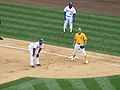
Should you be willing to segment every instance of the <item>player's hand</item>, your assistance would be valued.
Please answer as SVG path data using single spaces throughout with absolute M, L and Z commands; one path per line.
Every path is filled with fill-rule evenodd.
M 37 54 L 36 57 L 39 57 L 39 54 Z
M 66 17 L 64 17 L 64 20 L 66 20 Z
M 75 22 L 74 18 L 73 20 L 73 24 Z

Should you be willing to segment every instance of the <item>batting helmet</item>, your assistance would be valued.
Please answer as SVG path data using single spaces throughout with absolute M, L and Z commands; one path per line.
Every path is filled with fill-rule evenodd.
M 40 46 L 44 41 L 44 39 L 42 38 L 40 38 L 39 42 Z

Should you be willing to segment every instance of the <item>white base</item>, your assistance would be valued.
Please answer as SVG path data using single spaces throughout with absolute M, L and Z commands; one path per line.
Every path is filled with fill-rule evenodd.
M 74 56 L 71 56 L 67 58 L 71 59 L 74 58 L 72 57 Z M 78 59 L 77 55 L 75 58 L 76 59 Z

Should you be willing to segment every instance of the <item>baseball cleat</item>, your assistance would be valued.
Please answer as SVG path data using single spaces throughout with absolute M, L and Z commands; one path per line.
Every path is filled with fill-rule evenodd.
M 69 33 L 73 34 L 75 33 L 71 32 Z
M 74 61 L 74 58 L 69 59 L 72 61 Z
M 33 65 L 30 66 L 33 68 L 35 68 L 35 66 Z
M 62 34 L 65 34 L 65 32 L 62 32 Z
M 0 36 L 0 40 L 3 40 L 2 36 L 1 38 Z
M 36 64 L 36 66 L 42 66 L 40 64 Z

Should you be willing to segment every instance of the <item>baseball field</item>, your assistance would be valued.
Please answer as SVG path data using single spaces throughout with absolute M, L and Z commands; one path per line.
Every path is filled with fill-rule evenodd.
M 120 15 L 119 11 L 120 9 L 119 4 L 120 4 L 119 0 L 112 1 L 98 2 L 101 0 L 93 0 L 89 1 L 89 0 L 82 1 L 79 0 L 75 3 L 77 11 L 77 17 L 73 30 L 75 34 L 80 26 L 88 36 L 88 42 L 86 48 L 90 64 L 85 65 L 84 63 L 83 56 L 78 52 L 77 54 L 78 58 L 73 62 L 69 62 L 71 61 L 67 58 L 72 55 L 73 45 L 72 47 L 74 34 L 70 34 L 68 28 L 66 34 L 62 34 L 63 28 L 63 9 L 67 3 L 67 1 L 63 2 L 64 1 L 54 0 L 50 1 L 46 0 L 43 1 L 39 0 L 0 0 L 0 19 L 1 23 L 0 28 L 0 36 L 4 37 L 4 40 L 0 40 L 0 90 L 120 90 L 120 46 Z M 44 50 L 40 53 L 40 59 L 41 67 L 31 68 L 29 66 L 29 58 L 28 45 L 32 42 L 38 41 L 41 36 L 45 39 L 45 46 Z M 91 4 L 90 2 L 95 5 L 95 2 L 98 7 L 94 6 L 94 8 L 90 8 Z M 84 5 L 89 3 L 88 8 Z M 102 3 L 103 7 L 99 8 Z M 81 7 L 77 4 L 80 3 Z M 107 7 L 111 4 L 110 8 Z

